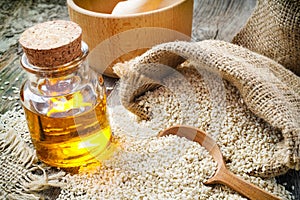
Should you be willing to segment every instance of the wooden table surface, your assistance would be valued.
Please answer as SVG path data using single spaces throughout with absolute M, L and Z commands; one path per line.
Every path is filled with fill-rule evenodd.
M 22 51 L 18 43 L 18 39 L 21 33 L 27 28 L 37 23 L 57 19 L 69 19 L 66 4 L 66 0 L 13 0 L 1 0 L 0 5 L 0 34 L 1 38 L 0 43 L 0 114 L 14 107 L 20 108 L 20 103 L 18 99 L 19 94 L 16 92 L 26 77 L 24 72 L 20 66 L 19 61 Z M 245 23 L 256 5 L 256 0 L 194 0 L 194 15 L 192 41 L 200 41 L 206 39 L 218 39 L 230 41 Z M 294 194 L 296 199 L 300 199 L 300 173 L 292 170 L 286 174 L 277 178 L 278 182 L 284 184 L 286 188 Z M 107 86 L 115 82 L 115 79 L 105 77 Z

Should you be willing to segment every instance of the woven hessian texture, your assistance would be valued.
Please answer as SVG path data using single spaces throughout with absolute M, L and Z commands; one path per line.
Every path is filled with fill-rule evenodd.
M 182 62 L 183 58 L 191 61 L 198 71 L 207 70 L 216 73 L 236 87 L 239 91 L 248 108 L 255 114 L 282 132 L 283 137 L 283 141 L 278 143 L 278 152 L 274 159 L 279 160 L 282 166 L 265 163 L 266 173 L 274 175 L 283 173 L 282 168 L 287 167 L 299 170 L 300 168 L 299 143 L 300 125 L 300 78 L 276 62 L 264 56 L 260 55 L 240 46 L 221 41 L 208 40 L 196 43 L 184 42 L 175 42 L 158 45 L 133 61 L 129 68 L 120 69 L 116 68 L 116 72 L 120 77 L 120 96 L 123 106 L 135 114 L 144 119 L 149 119 L 151 115 L 148 110 L 140 106 L 136 100 L 140 96 L 146 92 L 159 86 L 160 80 L 169 75 L 171 71 L 167 68 L 172 68 Z M 170 67 L 162 67 L 167 65 Z
M 292 71 L 299 76 L 300 74 L 300 0 L 259 0 L 253 13 L 245 26 L 234 38 L 232 42 L 273 59 Z
M 60 187 L 64 184 L 59 183 L 61 177 L 66 173 L 63 172 L 53 173 L 45 172 L 49 167 L 39 164 L 34 150 L 28 146 L 18 134 L 15 130 L 11 129 L 7 131 L 2 127 L 0 127 L 0 195 L 0 199 L 16 199 L 33 200 L 41 198 L 39 192 L 43 191 L 51 187 Z

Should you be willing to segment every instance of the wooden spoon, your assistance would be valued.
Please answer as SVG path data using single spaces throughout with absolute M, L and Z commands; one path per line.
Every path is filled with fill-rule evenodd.
M 227 169 L 221 152 L 215 140 L 207 134 L 200 130 L 193 127 L 188 126 L 178 125 L 179 126 L 174 126 L 167 129 L 159 133 L 158 137 L 169 135 L 171 134 L 186 138 L 190 140 L 195 141 L 207 149 L 217 163 L 218 164 L 218 168 L 214 176 L 206 181 L 205 184 L 209 185 L 212 184 L 222 184 L 227 186 L 243 195 L 248 198 L 252 200 L 277 200 L 281 199 L 242 179 L 238 177 L 231 172 Z
M 112 15 L 123 15 L 139 13 L 155 10 L 161 7 L 161 5 L 167 6 L 173 4 L 174 2 L 174 0 L 170 1 L 171 0 L 128 0 L 126 1 L 122 1 L 117 4 L 114 8 L 112 12 Z

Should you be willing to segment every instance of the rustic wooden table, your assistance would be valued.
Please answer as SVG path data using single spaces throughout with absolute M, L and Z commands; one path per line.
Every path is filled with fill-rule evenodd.
M 14 107 L 20 108 L 20 104 L 17 91 L 25 78 L 25 74 L 20 66 L 19 61 L 22 51 L 18 43 L 18 39 L 21 33 L 27 28 L 37 23 L 57 19 L 68 19 L 68 13 L 66 5 L 66 0 L 13 0 L 0 0 L 0 34 L 1 38 L 0 43 L 0 114 Z M 192 39 L 195 41 L 200 41 L 206 39 L 218 39 L 230 41 L 245 23 L 253 10 L 257 0 L 194 0 L 194 17 Z M 295 195 L 295 199 L 300 199 L 300 173 L 292 170 L 286 174 L 276 179 L 281 183 L 290 191 Z M 116 79 L 106 78 L 106 83 L 109 85 L 114 83 Z M 53 194 L 58 192 L 49 191 L 49 199 L 53 199 Z

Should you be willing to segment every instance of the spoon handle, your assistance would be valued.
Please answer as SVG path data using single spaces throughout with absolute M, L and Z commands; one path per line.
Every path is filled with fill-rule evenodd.
M 255 185 L 252 184 L 238 177 L 227 169 L 225 166 L 221 166 L 213 177 L 209 179 L 208 180 L 205 184 L 209 185 L 212 184 L 222 184 L 227 186 L 243 195 L 248 198 L 252 200 L 279 200 L 281 199 L 268 192 L 261 189 Z

